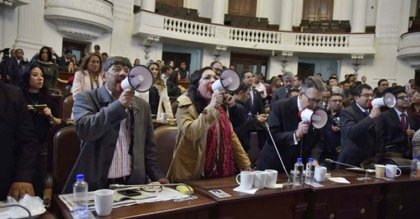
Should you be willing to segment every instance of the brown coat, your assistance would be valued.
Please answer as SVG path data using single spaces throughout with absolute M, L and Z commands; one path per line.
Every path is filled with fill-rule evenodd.
M 179 131 L 178 132 L 173 159 L 168 171 L 167 178 L 173 181 L 180 181 L 198 179 L 203 176 L 205 160 L 207 136 L 208 131 L 213 124 L 219 120 L 220 116 L 218 111 L 214 108 L 206 108 L 199 115 L 197 112 L 195 107 L 186 95 L 183 95 L 178 98 L 178 108 L 176 116 Z M 231 125 L 233 141 L 234 159 L 237 166 L 242 169 L 250 166 L 250 161 L 239 140 L 233 130 Z

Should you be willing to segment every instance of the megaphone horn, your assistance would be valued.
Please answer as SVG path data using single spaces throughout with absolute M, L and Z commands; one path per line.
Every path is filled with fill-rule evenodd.
M 394 107 L 396 104 L 396 100 L 395 96 L 391 93 L 386 93 L 383 97 L 379 98 L 376 98 L 371 101 L 371 106 L 374 107 L 379 107 L 386 106 L 390 108 Z
M 240 84 L 240 78 L 238 74 L 234 71 L 229 69 L 222 72 L 219 79 L 215 81 L 212 85 L 212 90 L 214 91 L 219 90 L 223 90 L 234 91 L 238 89 Z
M 327 114 L 324 110 L 318 109 L 314 111 L 313 111 L 309 109 L 306 109 L 301 112 L 301 117 L 302 121 L 308 122 L 312 123 L 313 126 L 318 129 L 323 128 L 326 124 L 328 119 Z
M 149 69 L 146 66 L 142 65 L 138 65 L 131 69 L 127 77 L 122 81 L 120 85 L 122 90 L 129 89 L 133 89 L 140 92 L 145 92 L 149 90 L 152 86 L 153 84 L 153 76 Z

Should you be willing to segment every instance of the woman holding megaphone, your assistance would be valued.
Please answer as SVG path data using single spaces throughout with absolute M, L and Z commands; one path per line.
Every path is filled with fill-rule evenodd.
M 226 112 L 222 106 L 224 99 L 224 91 L 213 91 L 212 85 L 218 78 L 213 70 L 209 66 L 191 74 L 191 82 L 188 92 L 177 99 L 178 103 L 178 108 L 176 116 L 178 128 L 179 128 L 173 159 L 168 172 L 168 178 L 174 181 L 231 176 L 235 174 L 235 164 L 242 170 L 251 170 L 250 166 L 251 164 L 249 159 L 234 131 Z

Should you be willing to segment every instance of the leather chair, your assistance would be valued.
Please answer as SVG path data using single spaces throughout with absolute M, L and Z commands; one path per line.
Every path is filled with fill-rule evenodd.
M 60 193 L 77 158 L 80 151 L 80 140 L 78 137 L 74 126 L 68 126 L 63 128 L 56 132 L 53 142 L 53 164 L 52 168 L 53 186 L 53 193 L 56 194 Z
M 72 95 L 68 95 L 70 96 L 65 97 L 63 103 L 63 108 L 62 112 L 63 116 L 62 119 L 65 121 L 71 118 L 73 105 L 74 104 L 74 100 Z
M 173 153 L 175 145 L 176 137 L 178 130 L 179 129 L 175 126 L 161 126 L 154 131 L 154 136 L 158 151 L 158 158 L 160 162 L 161 167 L 165 175 L 166 175 L 167 172 L 171 163 L 173 157 Z

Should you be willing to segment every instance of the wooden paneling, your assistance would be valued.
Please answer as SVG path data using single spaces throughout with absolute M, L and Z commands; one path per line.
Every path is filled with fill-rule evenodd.
M 184 5 L 183 0 L 157 0 L 156 2 L 160 4 L 164 4 L 169 5 L 175 7 L 183 7 Z
M 333 10 L 333 6 L 334 0 L 304 0 L 303 14 L 302 19 L 305 20 L 313 21 L 328 20 L 332 20 Z
M 268 56 L 262 56 L 246 54 L 232 53 L 231 56 L 231 63 L 230 65 L 235 67 L 235 71 L 237 71 L 237 73 L 241 74 L 245 71 L 250 71 L 254 73 L 262 73 L 265 77 L 266 75 L 268 63 Z
M 234 15 L 246 16 L 251 17 L 255 17 L 256 15 L 256 11 L 257 1 L 255 0 L 229 0 L 229 6 L 228 13 Z

